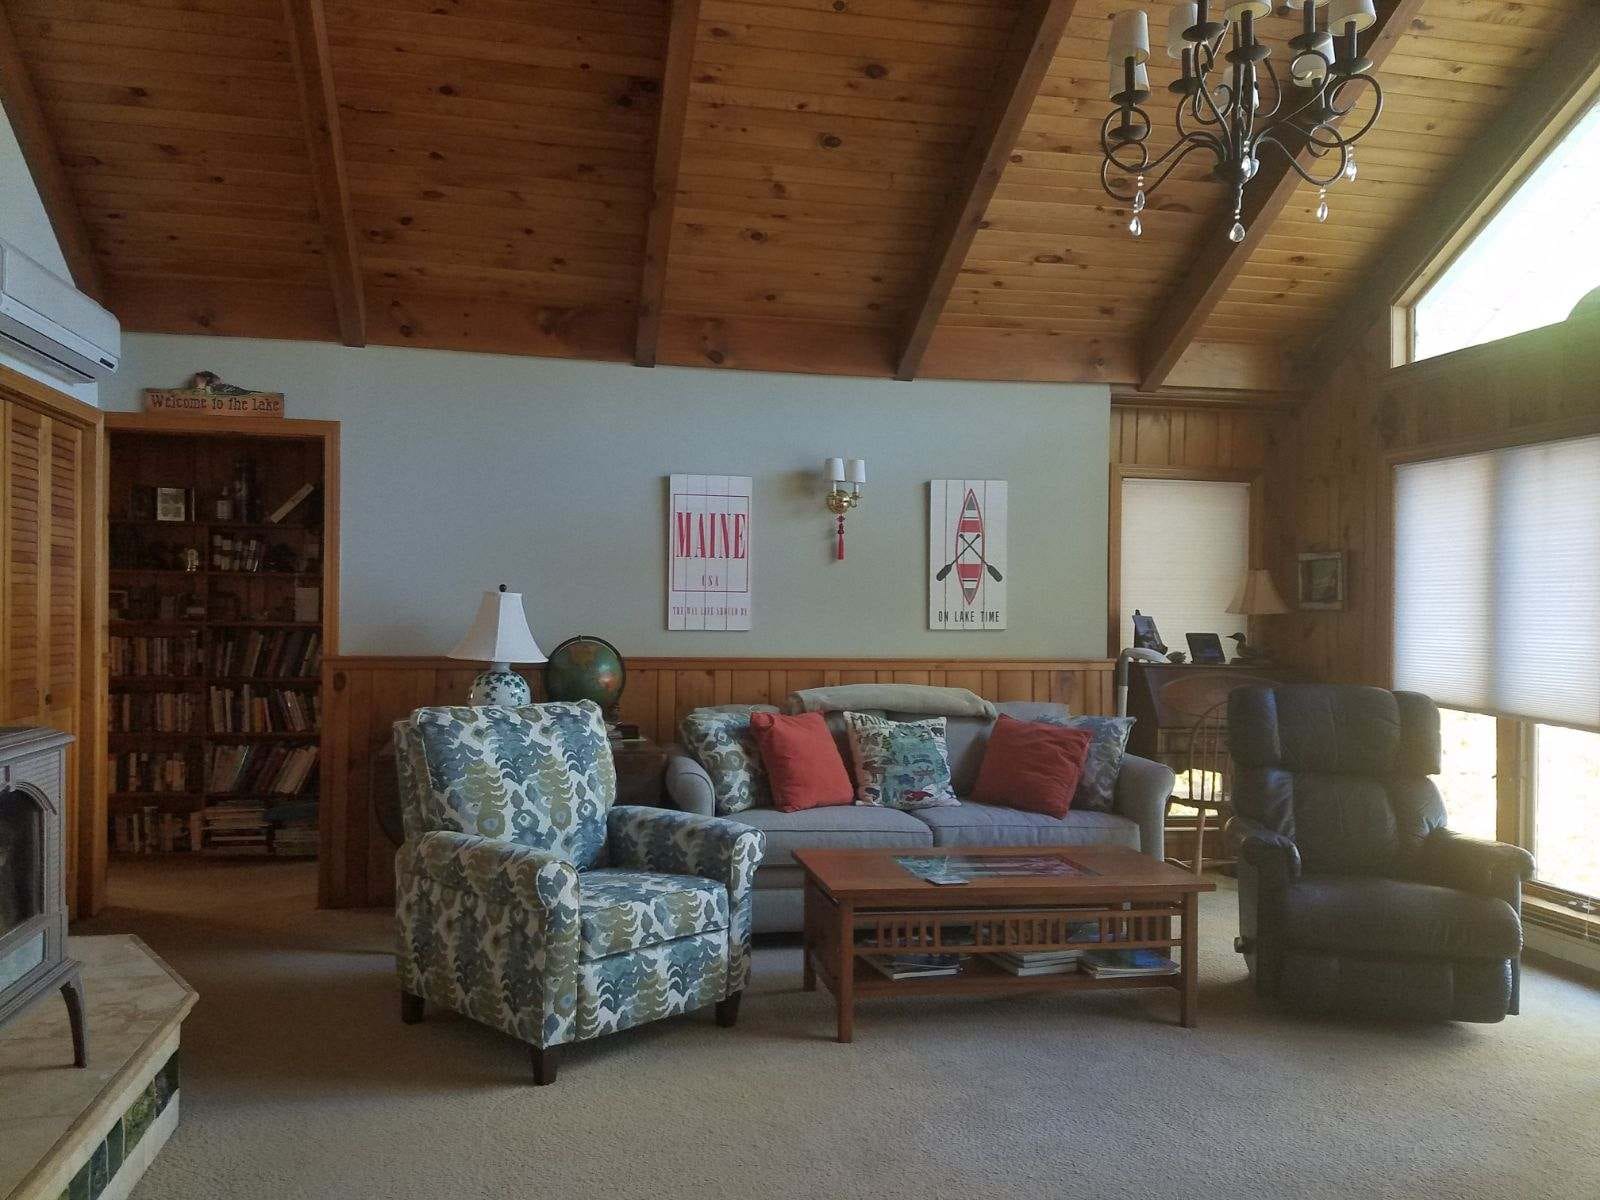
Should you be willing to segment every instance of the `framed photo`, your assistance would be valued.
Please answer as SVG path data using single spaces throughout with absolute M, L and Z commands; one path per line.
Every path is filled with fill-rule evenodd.
M 162 522 L 185 522 L 188 518 L 187 490 L 182 488 L 156 487 L 155 492 L 155 520 Z
M 1218 633 L 1186 633 L 1186 638 L 1192 661 L 1197 664 L 1208 665 L 1225 665 L 1227 660 Z
M 1136 610 L 1132 613 L 1133 637 L 1133 647 L 1146 649 L 1165 654 L 1168 648 L 1161 640 L 1153 617 Z
M 1345 555 L 1343 551 L 1302 553 L 1298 555 L 1298 607 L 1303 610 L 1342 610 L 1346 604 Z

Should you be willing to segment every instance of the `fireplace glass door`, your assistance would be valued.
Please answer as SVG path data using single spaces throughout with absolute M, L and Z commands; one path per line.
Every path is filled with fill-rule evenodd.
M 31 936 L 21 934 L 21 929 L 43 913 L 44 898 L 45 814 L 41 801 L 27 790 L 14 787 L 0 790 L 0 990 L 42 961 L 44 935 L 41 929 Z

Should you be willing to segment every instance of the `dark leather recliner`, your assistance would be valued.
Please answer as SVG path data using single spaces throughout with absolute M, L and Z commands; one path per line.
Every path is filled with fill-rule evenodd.
M 1230 695 L 1228 726 L 1234 769 L 1230 839 L 1237 851 L 1242 950 L 1260 995 L 1275 996 L 1306 1009 L 1362 1011 L 1427 1018 L 1493 1022 L 1518 1011 L 1522 936 L 1519 912 L 1522 884 L 1532 875 L 1533 859 L 1520 847 L 1465 837 L 1445 828 L 1446 812 L 1430 776 L 1439 770 L 1440 727 L 1437 707 L 1424 695 L 1356 686 L 1299 684 L 1238 689 Z

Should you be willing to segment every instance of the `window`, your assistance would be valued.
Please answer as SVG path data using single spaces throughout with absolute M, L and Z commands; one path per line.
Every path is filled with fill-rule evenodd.
M 1600 285 L 1600 105 L 1579 120 L 1418 300 L 1413 309 L 1413 359 L 1424 359 L 1561 322 L 1585 295 Z
M 1435 780 L 1444 801 L 1450 828 L 1470 836 L 1495 840 L 1497 828 L 1497 727 L 1496 719 L 1486 715 L 1441 708 L 1441 771 Z
M 1394 631 L 1395 682 L 1397 687 L 1425 692 L 1444 706 L 1600 730 L 1600 537 L 1600 437 L 1586 437 L 1397 466 L 1394 483 L 1396 561 Z
M 1120 645 L 1131 645 L 1133 609 L 1153 617 L 1164 642 L 1174 650 L 1185 649 L 1185 633 L 1213 632 L 1223 636 L 1245 628 L 1245 618 L 1225 612 L 1249 566 L 1250 490 L 1249 483 L 1172 479 L 1125 478 L 1122 484 L 1119 600 L 1121 612 Z
M 1555 887 L 1589 896 L 1600 896 L 1600 734 L 1568 728 L 1540 725 L 1535 730 L 1533 851 L 1536 861 L 1536 879 Z

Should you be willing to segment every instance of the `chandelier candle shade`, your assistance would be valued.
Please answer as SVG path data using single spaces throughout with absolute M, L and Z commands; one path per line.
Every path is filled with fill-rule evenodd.
M 448 653 L 451 658 L 487 662 L 491 665 L 476 677 L 469 694 L 469 702 L 473 707 L 494 706 L 520 707 L 531 703 L 531 691 L 526 679 L 511 670 L 511 663 L 541 664 L 548 661 L 534 639 L 528 624 L 520 593 L 510 593 L 502 583 L 497 591 L 486 591 L 471 627 L 458 645 Z
M 1356 179 L 1355 145 L 1375 124 L 1384 104 L 1381 90 L 1360 50 L 1359 36 L 1377 21 L 1374 0 L 1289 0 L 1283 11 L 1298 14 L 1302 31 L 1289 40 L 1287 76 L 1281 80 L 1271 60 L 1272 50 L 1257 38 L 1257 21 L 1273 12 L 1270 0 L 1232 0 L 1222 5 L 1202 0 L 1173 4 L 1168 20 L 1166 51 L 1182 71 L 1167 87 L 1176 99 L 1174 144 L 1153 157 L 1149 142 L 1154 125 L 1144 105 L 1150 98 L 1148 16 L 1138 8 L 1117 13 L 1111 21 L 1108 49 L 1112 110 L 1101 124 L 1102 184 L 1108 194 L 1130 206 L 1129 233 L 1140 237 L 1148 200 L 1182 162 L 1197 150 L 1213 156 L 1212 175 L 1231 188 L 1234 220 L 1227 236 L 1237 244 L 1248 235 L 1243 222 L 1244 194 L 1269 147 L 1284 155 L 1291 169 L 1319 190 L 1317 221 L 1328 219 L 1327 190 L 1338 181 Z M 1369 88 L 1372 96 L 1371 109 L 1348 130 L 1342 127 Z M 1262 77 L 1271 85 L 1271 105 L 1263 103 Z M 1326 13 L 1326 26 L 1319 25 L 1319 10 Z M 1308 151 L 1309 165 L 1299 160 Z
M 825 471 L 830 482 L 830 488 L 825 498 L 826 507 L 836 516 L 836 560 L 842 561 L 845 557 L 845 514 L 860 502 L 862 495 L 862 488 L 866 481 L 865 460 L 857 458 L 847 460 L 837 457 L 826 459 Z

